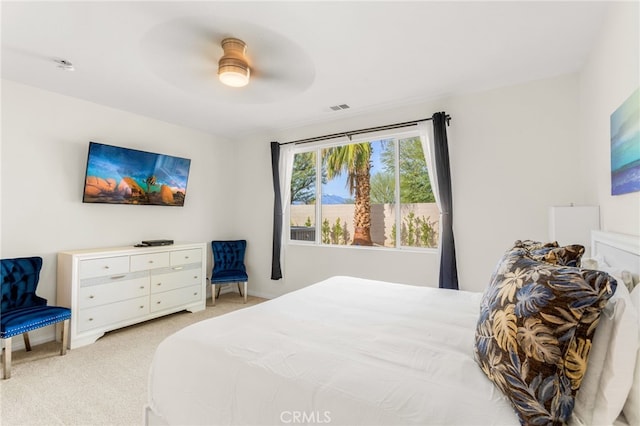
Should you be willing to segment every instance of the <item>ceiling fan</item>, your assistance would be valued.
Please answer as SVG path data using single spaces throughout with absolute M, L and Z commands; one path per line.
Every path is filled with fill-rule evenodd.
M 150 29 L 141 40 L 142 55 L 152 72 L 177 87 L 189 92 L 201 94 L 210 100 L 231 103 L 258 104 L 274 102 L 302 92 L 312 85 L 315 75 L 315 67 L 310 57 L 298 44 L 282 35 L 253 23 L 223 19 L 213 16 L 192 16 L 169 20 Z M 218 81 L 223 73 L 236 85 L 223 85 Z M 242 90 L 235 89 L 243 86 Z

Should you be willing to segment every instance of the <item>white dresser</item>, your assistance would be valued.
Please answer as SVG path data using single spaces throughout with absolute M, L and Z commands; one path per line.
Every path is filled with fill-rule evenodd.
M 154 318 L 183 310 L 194 312 L 205 309 L 206 297 L 206 243 L 191 243 L 141 248 L 131 247 L 108 248 L 58 252 L 57 283 L 57 305 L 70 308 L 72 313 L 68 346 L 72 349 L 93 343 L 106 332 Z

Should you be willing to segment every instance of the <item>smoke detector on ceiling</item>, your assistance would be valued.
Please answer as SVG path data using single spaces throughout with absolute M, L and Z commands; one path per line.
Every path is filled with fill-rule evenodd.
M 74 67 L 72 63 L 70 61 L 63 59 L 55 59 L 54 61 L 58 64 L 58 68 L 59 68 L 66 71 L 74 71 Z

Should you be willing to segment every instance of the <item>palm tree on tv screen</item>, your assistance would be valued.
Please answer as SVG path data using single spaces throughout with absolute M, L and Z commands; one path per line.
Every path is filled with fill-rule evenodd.
M 147 187 L 147 197 L 149 197 L 149 195 L 151 192 L 151 187 L 157 183 L 157 179 L 156 176 L 152 175 L 148 177 L 147 177 L 144 182 L 146 183 Z
M 354 216 L 354 230 L 353 245 L 372 245 L 371 235 L 370 184 L 370 177 L 372 145 L 368 142 L 333 147 L 323 150 L 323 157 L 328 180 L 346 173 L 347 179 L 347 186 L 351 195 L 355 197 Z

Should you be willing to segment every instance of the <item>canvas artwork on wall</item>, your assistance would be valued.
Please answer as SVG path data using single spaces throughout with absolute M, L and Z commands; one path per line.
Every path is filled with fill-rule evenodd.
M 617 195 L 640 191 L 640 89 L 636 89 L 633 93 L 611 116 L 610 122 L 611 142 L 611 195 Z

